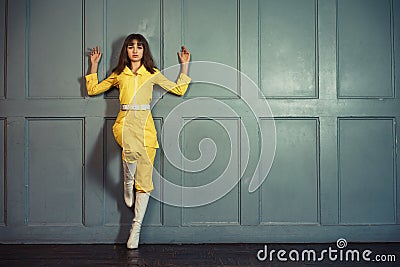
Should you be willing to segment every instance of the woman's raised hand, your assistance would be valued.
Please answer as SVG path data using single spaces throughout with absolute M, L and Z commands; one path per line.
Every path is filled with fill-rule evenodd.
M 185 48 L 187 47 L 183 46 L 182 45 L 181 50 L 180 54 L 179 52 L 177 53 L 179 58 L 179 60 L 181 64 L 181 73 L 188 74 L 188 67 L 190 59 L 190 52 Z
M 90 55 L 90 59 L 92 66 L 94 65 L 98 65 L 99 62 L 101 58 L 102 54 L 102 53 L 99 46 L 97 46 L 91 50 Z
M 178 55 L 180 63 L 188 63 L 190 60 L 190 52 L 185 48 L 187 47 L 183 46 L 181 48 L 181 52 L 179 53 L 178 51 Z
M 97 46 L 91 50 L 90 55 L 90 63 L 91 61 L 90 73 L 97 73 L 98 69 L 98 64 L 101 58 L 102 54 L 102 53 L 99 46 Z

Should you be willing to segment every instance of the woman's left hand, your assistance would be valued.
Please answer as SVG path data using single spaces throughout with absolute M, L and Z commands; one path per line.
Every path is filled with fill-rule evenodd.
M 178 51 L 178 55 L 180 63 L 188 63 L 190 60 L 190 52 L 185 48 L 187 47 L 183 46 L 181 48 L 181 52 L 179 53 Z

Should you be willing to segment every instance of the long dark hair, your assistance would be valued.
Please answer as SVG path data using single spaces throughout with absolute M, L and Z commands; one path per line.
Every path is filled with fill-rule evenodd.
M 127 36 L 121 49 L 119 60 L 117 65 L 112 71 L 119 75 L 123 70 L 126 66 L 130 67 L 131 62 L 128 56 L 127 49 L 128 46 L 133 44 L 134 39 L 144 47 L 143 56 L 141 60 L 142 66 L 143 64 L 147 71 L 153 74 L 155 71 L 156 66 L 152 57 L 150 49 L 147 41 L 143 35 L 139 34 L 129 34 L 131 35 Z

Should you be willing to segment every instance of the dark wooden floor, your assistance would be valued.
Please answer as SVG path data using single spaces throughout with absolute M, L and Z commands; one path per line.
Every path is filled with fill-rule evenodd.
M 372 258 L 377 255 L 392 255 L 396 256 L 396 262 L 386 262 L 382 263 L 372 262 L 368 263 L 364 261 L 357 262 L 351 261 L 332 261 L 327 257 L 322 261 L 281 262 L 275 256 L 272 262 L 267 260 L 261 262 L 257 257 L 258 251 L 264 249 L 266 244 L 201 244 L 179 245 L 141 245 L 138 250 L 127 250 L 123 244 L 113 245 L 0 245 L 0 266 L 383 266 L 400 266 L 400 243 L 355 243 L 348 245 L 346 249 L 356 249 L 361 252 L 369 248 L 373 253 L 368 257 Z M 296 250 L 300 252 L 311 249 L 319 252 L 330 247 L 337 249 L 336 244 L 267 244 L 269 254 L 272 249 L 277 251 L 281 249 L 287 251 L 286 258 L 291 250 Z

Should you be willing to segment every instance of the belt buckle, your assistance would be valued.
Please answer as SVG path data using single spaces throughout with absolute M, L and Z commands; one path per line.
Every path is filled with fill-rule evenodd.
M 150 105 L 146 104 L 142 104 L 136 105 L 138 104 L 122 104 L 121 107 L 121 109 L 125 111 L 130 110 L 139 111 L 146 110 L 150 109 Z

